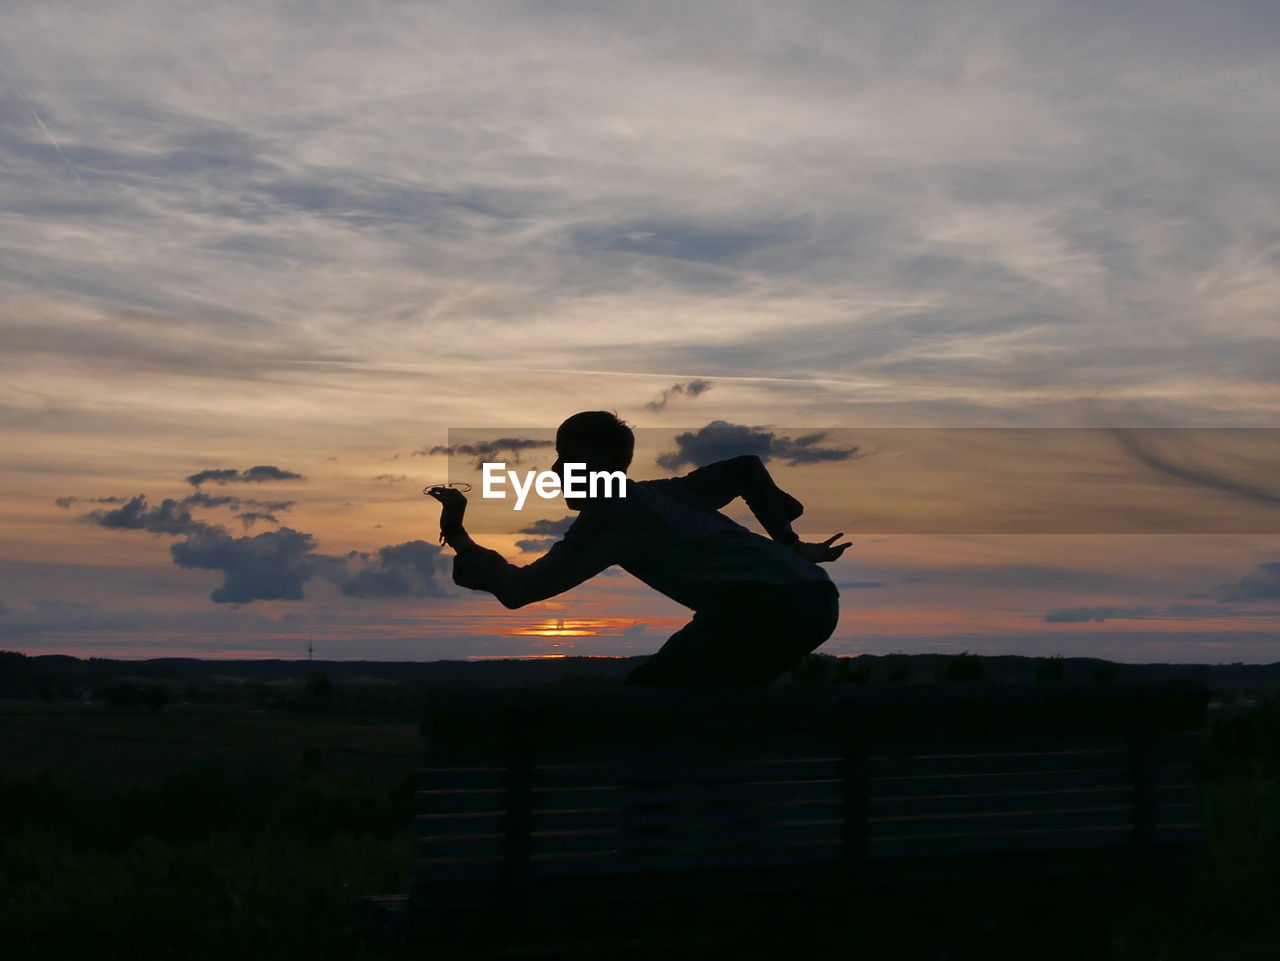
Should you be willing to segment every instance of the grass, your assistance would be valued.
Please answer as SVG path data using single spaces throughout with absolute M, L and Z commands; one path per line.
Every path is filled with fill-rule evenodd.
M 26 946 L 11 958 L 188 959 L 380 958 L 390 956 L 377 945 L 362 943 L 345 929 L 356 896 L 404 890 L 409 868 L 411 788 L 406 765 L 397 784 L 382 790 L 357 774 L 326 769 L 322 755 L 311 749 L 269 773 L 260 767 L 234 768 L 218 758 L 196 760 L 152 784 L 124 785 L 62 778 L 51 774 L 0 777 L 0 944 Z
M 287 718 L 206 718 L 184 722 L 163 715 L 82 721 L 68 729 L 65 716 L 46 729 L 26 718 L 21 729 L 36 732 L 19 746 L 21 765 L 11 765 L 0 747 L 0 863 L 0 943 L 15 961 L 30 959 L 285 959 L 380 959 L 394 956 L 386 947 L 359 940 L 346 929 L 352 903 L 357 895 L 403 891 L 409 870 L 410 757 L 388 757 L 371 768 L 360 747 L 377 752 L 383 732 L 366 724 L 331 721 L 301 724 Z M 1280 706 L 1267 701 L 1254 711 L 1213 719 L 1208 764 L 1206 839 L 1187 884 L 1176 894 L 1134 903 L 1117 912 L 1111 927 L 1113 953 L 1119 961 L 1255 961 L 1280 955 Z M 65 751 L 50 756 L 67 760 L 59 774 L 29 772 L 41 731 L 47 742 L 132 764 L 126 776 L 102 778 Z M 841 931 L 814 943 L 809 958 L 845 956 L 859 938 L 856 928 L 840 924 Z M 405 752 L 409 734 L 401 729 L 392 754 Z M 216 754 L 200 753 L 192 744 L 219 744 Z
M 57 828 L 30 824 L 5 838 L 4 904 L 0 907 L 0 931 L 8 945 L 27 945 L 30 958 L 224 959 L 238 956 L 263 961 L 279 958 L 349 959 L 387 957 L 376 945 L 359 942 L 344 929 L 355 896 L 399 889 L 407 870 L 408 835 L 381 839 L 339 835 L 322 841 L 290 837 L 247 838 L 233 831 L 216 831 L 200 838 L 175 841 L 142 834 L 119 850 L 85 849 Z

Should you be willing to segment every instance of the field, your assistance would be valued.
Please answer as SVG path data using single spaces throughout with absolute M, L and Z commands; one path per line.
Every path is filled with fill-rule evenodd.
M 413 724 L 173 707 L 159 713 L 109 715 L 98 709 L 0 701 L 0 823 L 4 836 L 0 878 L 0 943 L 23 946 L 10 958 L 230 958 L 355 958 L 384 956 L 345 932 L 351 901 L 359 895 L 402 890 L 408 870 L 409 773 L 414 766 L 419 734 Z
M 351 903 L 356 895 L 402 891 L 408 871 L 410 780 L 419 740 L 416 725 L 400 720 L 174 705 L 159 711 L 113 714 L 79 703 L 0 701 L 0 939 L 11 958 L 253 958 L 391 958 L 390 949 L 361 941 L 346 929 Z M 1280 926 L 1273 908 L 1280 897 L 1280 708 L 1266 701 L 1250 710 L 1222 713 L 1213 720 L 1209 769 L 1209 837 L 1187 888 L 1174 898 L 1127 906 L 1111 925 L 1112 952 L 1120 959 L 1268 959 L 1280 957 Z M 846 957 L 859 932 L 836 922 L 810 953 L 814 957 Z

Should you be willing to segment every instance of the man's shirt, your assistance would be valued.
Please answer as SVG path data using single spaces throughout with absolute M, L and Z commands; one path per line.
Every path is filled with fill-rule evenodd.
M 474 545 L 463 549 L 454 559 L 453 578 L 459 586 L 492 592 L 504 606 L 515 608 L 565 592 L 615 564 L 661 593 L 694 610 L 716 599 L 728 586 L 755 583 L 778 584 L 830 580 L 823 570 L 788 547 L 755 533 L 726 517 L 718 510 L 740 495 L 770 534 L 781 535 L 804 510 L 801 504 L 774 484 L 759 457 L 748 455 L 714 463 L 677 478 L 626 483 L 626 497 L 591 499 L 562 538 L 545 555 L 527 566 L 512 565 L 495 551 Z

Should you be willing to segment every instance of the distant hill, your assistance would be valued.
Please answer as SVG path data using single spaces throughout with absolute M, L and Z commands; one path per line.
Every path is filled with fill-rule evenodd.
M 301 687 L 319 671 L 338 688 L 385 686 L 451 688 L 494 688 L 556 686 L 609 686 L 618 682 L 644 658 L 580 657 L 417 662 L 297 660 L 207 660 L 188 658 L 162 658 L 138 661 L 0 652 L 0 697 L 75 697 L 117 680 L 166 685 L 177 690 L 214 687 L 233 688 L 239 685 Z M 1047 658 L 967 655 L 966 669 L 977 671 L 986 682 L 1014 683 L 1054 677 L 1067 681 L 1109 679 L 1130 681 L 1193 677 L 1222 692 L 1280 689 L 1280 664 L 1123 664 L 1092 658 Z M 814 654 L 780 683 L 937 683 L 964 678 L 956 673 L 957 656 L 945 654 L 889 654 L 840 658 Z

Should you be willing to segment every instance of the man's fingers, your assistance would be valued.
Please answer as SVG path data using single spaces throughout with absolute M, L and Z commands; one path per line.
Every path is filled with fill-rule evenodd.
M 427 490 L 428 495 L 443 503 L 450 501 L 457 503 L 466 503 L 466 498 L 464 494 L 456 489 L 441 486 L 431 488 Z
M 821 543 L 825 546 L 829 546 L 839 537 L 843 536 L 843 532 L 840 532 L 833 535 Z

